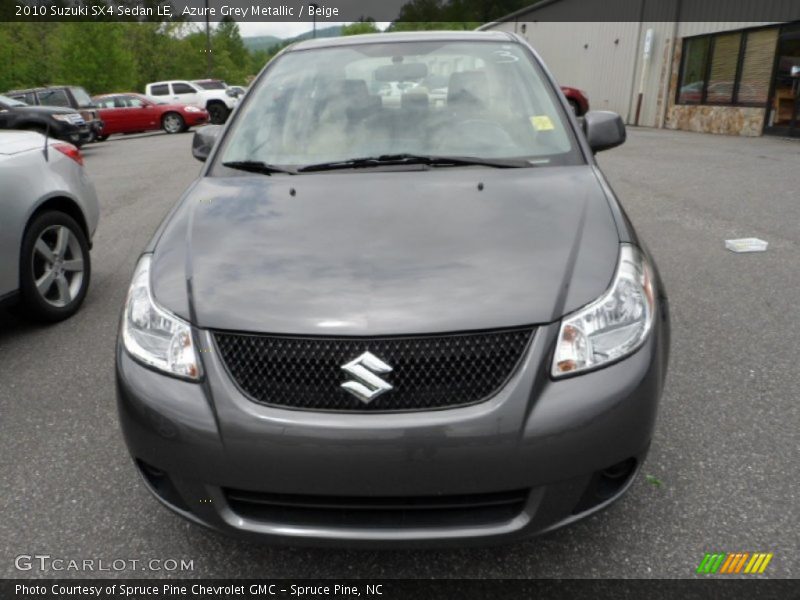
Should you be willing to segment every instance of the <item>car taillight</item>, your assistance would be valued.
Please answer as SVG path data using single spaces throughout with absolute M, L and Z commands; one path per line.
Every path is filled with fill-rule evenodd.
M 71 144 L 64 142 L 58 142 L 50 146 L 73 160 L 83 167 L 84 164 L 83 155 L 77 147 Z

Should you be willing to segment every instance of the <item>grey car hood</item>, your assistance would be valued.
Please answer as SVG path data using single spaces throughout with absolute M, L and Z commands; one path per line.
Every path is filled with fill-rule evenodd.
M 608 202 L 591 166 L 519 169 L 445 168 L 423 171 L 345 171 L 298 176 L 204 177 L 195 183 L 163 229 L 155 247 L 153 266 L 154 296 L 159 303 L 202 328 L 294 334 L 335 335 L 367 335 L 475 330 L 550 322 L 598 297 L 609 285 L 617 259 L 619 236 Z

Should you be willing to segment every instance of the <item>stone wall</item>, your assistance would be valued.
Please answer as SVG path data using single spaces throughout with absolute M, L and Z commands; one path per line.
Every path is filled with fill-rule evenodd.
M 707 133 L 748 136 L 762 136 L 766 112 L 766 108 L 716 106 L 706 105 L 675 105 L 683 44 L 681 39 L 677 39 L 673 56 L 668 105 L 665 123 L 665 128 Z

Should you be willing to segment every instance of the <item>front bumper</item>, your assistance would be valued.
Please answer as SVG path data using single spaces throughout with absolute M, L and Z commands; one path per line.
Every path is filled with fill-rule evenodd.
M 209 122 L 209 114 L 205 111 L 201 113 L 194 113 L 186 112 L 184 118 L 186 125 L 190 127 L 204 124 Z
M 56 138 L 73 144 L 79 145 L 85 141 L 89 134 L 89 127 L 85 124 L 77 125 L 70 123 L 61 123 L 51 131 L 51 135 Z
M 437 411 L 385 414 L 322 413 L 279 409 L 257 404 L 244 397 L 227 374 L 208 332 L 199 333 L 206 379 L 200 385 L 166 377 L 139 364 L 117 346 L 117 386 L 120 417 L 126 442 L 149 489 L 167 506 L 191 520 L 234 536 L 288 543 L 349 545 L 438 545 L 508 541 L 552 530 L 606 507 L 626 491 L 646 455 L 652 435 L 668 359 L 669 326 L 665 307 L 647 343 L 632 356 L 598 371 L 554 382 L 547 373 L 558 324 L 539 327 L 515 375 L 501 392 L 482 404 Z M 490 498 L 513 490 L 523 494 L 515 514 L 474 512 L 460 521 L 443 511 L 423 526 L 403 512 L 397 520 L 360 522 L 349 513 L 317 511 L 307 522 L 283 505 L 289 502 L 306 506 L 316 498 L 339 502 L 354 498 L 385 499 L 444 498 Z M 244 510 L 234 494 L 239 489 L 269 505 L 279 498 L 279 510 Z M 627 470 L 609 486 L 604 470 L 621 465 Z

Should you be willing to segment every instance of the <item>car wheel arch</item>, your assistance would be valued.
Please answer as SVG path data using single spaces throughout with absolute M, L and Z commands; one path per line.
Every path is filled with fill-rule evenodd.
M 73 218 L 80 227 L 86 238 L 89 244 L 90 250 L 92 245 L 92 237 L 90 232 L 83 212 L 77 202 L 69 196 L 61 193 L 56 194 L 43 198 L 34 208 L 28 216 L 22 234 L 20 247 L 25 234 L 33 221 L 41 214 L 52 211 L 57 212 L 61 212 Z
M 14 129 L 32 130 L 39 131 L 46 131 L 48 128 L 48 123 L 43 121 L 31 120 L 25 120 L 14 124 Z
M 223 124 L 227 119 L 232 111 L 232 109 L 229 109 L 225 102 L 219 99 L 211 99 L 206 104 L 205 108 L 209 115 L 209 123 L 214 124 Z M 217 109 L 219 112 L 219 116 L 216 120 L 214 116 Z

